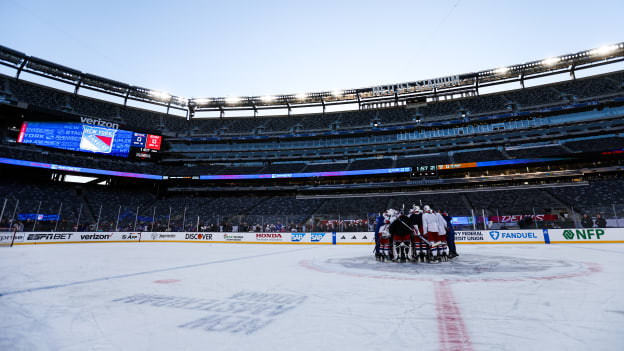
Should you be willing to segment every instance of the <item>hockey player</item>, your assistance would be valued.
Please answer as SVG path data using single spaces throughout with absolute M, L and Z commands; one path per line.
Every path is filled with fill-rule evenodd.
M 392 241 L 393 257 L 402 262 L 408 260 L 412 261 L 414 256 L 414 233 L 412 228 L 409 224 L 409 218 L 401 213 L 397 213 L 395 217 L 391 219 L 389 230 L 392 236 Z
M 393 209 L 389 209 L 383 213 L 383 218 L 384 216 L 383 224 L 380 228 L 379 234 L 380 236 L 380 252 L 382 256 L 382 261 L 386 259 L 392 260 L 394 258 L 393 254 L 392 245 L 392 238 L 390 232 L 390 224 L 398 217 L 398 212 Z
M 439 229 L 437 241 L 437 257 L 442 260 L 446 261 L 448 260 L 447 249 L 446 235 L 447 231 L 447 223 L 442 215 L 442 211 L 439 209 L 436 213 L 436 217 L 438 222 L 438 227 Z
M 439 233 L 441 230 L 439 226 L 439 221 L 437 215 L 431 210 L 430 206 L 426 205 L 423 208 L 425 212 L 422 217 L 423 223 L 423 232 L 426 233 L 426 238 L 432 243 L 431 252 L 434 259 L 437 259 L 437 245 Z
M 419 234 L 423 235 L 425 234 L 423 231 L 422 211 L 420 207 L 414 204 L 410 210 L 409 223 Z M 421 262 L 425 261 L 427 246 L 418 236 L 414 236 L 414 259 L 419 258 Z
M 378 214 L 380 215 L 376 218 L 375 231 L 375 251 L 374 249 L 375 256 L 378 261 L 382 260 L 383 254 L 382 256 L 381 247 L 381 234 L 380 232 L 381 228 L 384 224 L 384 217 L 382 214 Z

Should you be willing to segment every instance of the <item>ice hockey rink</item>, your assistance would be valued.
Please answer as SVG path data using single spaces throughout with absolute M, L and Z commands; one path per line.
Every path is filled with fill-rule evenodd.
M 273 244 L 149 243 L 115 243 L 18 246 L 0 249 L 0 350 L 405 350 L 623 350 L 624 340 L 624 244 L 498 245 L 462 245 L 458 247 L 460 256 L 451 262 L 438 264 L 382 263 L 374 260 L 371 245 L 274 245 Z

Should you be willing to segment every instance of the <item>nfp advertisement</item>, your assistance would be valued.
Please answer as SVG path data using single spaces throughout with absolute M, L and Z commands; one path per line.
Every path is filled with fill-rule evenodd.
M 550 237 L 551 243 L 624 243 L 624 229 L 620 228 L 587 228 L 583 229 L 549 229 L 548 232 Z

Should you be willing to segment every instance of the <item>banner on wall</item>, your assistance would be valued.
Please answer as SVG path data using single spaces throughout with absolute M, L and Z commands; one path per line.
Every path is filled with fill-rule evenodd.
M 0 244 L 7 246 L 8 246 L 12 243 L 14 244 L 23 242 L 25 237 L 23 232 L 17 232 L 14 234 L 15 233 L 11 231 L 8 231 L 4 232 L 0 232 Z
M 332 244 L 332 234 L 323 232 L 303 233 L 287 233 L 277 232 L 267 233 L 245 232 L 154 232 L 152 233 L 144 233 L 142 241 L 181 242 L 197 242 L 230 243 L 270 243 L 277 244 L 281 243 L 286 244 Z
M 344 245 L 353 244 L 374 244 L 375 242 L 374 236 L 374 232 L 336 232 L 336 244 L 346 244 Z
M 332 233 L 324 232 L 314 232 L 310 233 L 290 233 L 290 240 L 292 243 L 309 244 L 332 244 Z
M 584 229 L 549 229 L 548 232 L 550 237 L 551 243 L 579 243 L 588 242 L 597 243 L 601 242 L 606 243 L 624 243 L 624 229 L 620 228 L 586 228 Z
M 544 232 L 540 230 L 492 230 L 488 231 L 480 230 L 476 230 L 472 231 L 456 231 L 455 239 L 455 243 L 460 244 L 465 243 L 467 244 L 474 243 L 545 243 Z
M 17 232 L 15 238 L 15 244 L 19 245 L 57 243 L 89 243 L 112 242 L 180 242 L 213 243 L 301 244 L 347 245 L 352 244 L 374 244 L 374 232 L 329 232 L 283 233 L 181 232 Z M 593 243 L 624 243 L 624 228 L 589 228 L 587 229 L 549 229 L 527 230 L 490 230 L 456 231 L 455 242 L 459 244 L 530 244 Z M 12 233 L 2 233 L 1 242 L 12 239 Z
M 25 232 L 18 234 L 23 234 L 23 243 L 26 244 L 62 243 L 78 243 L 83 242 L 87 243 L 104 242 L 136 242 L 140 241 L 141 233 L 135 232 Z

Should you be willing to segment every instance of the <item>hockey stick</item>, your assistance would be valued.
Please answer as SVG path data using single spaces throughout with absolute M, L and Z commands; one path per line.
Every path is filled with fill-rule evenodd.
M 431 247 L 432 245 L 432 243 L 421 235 L 416 229 L 411 227 L 400 219 L 396 219 L 400 222 L 405 226 L 413 231 L 413 233 L 417 236 L 425 243 Z
M 11 247 L 13 247 L 15 238 L 17 232 L 17 228 L 14 228 L 14 231 L 12 239 L 10 246 Z

